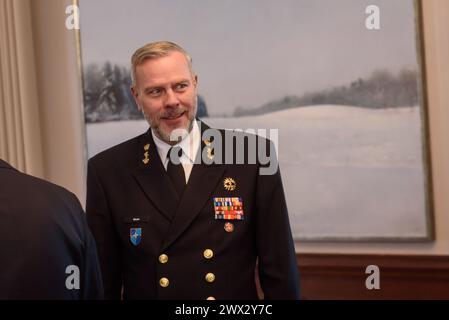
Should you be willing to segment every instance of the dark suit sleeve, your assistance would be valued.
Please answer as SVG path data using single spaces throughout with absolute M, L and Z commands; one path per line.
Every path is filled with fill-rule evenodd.
M 106 299 L 120 299 L 122 283 L 121 278 L 121 265 L 119 257 L 119 250 L 117 238 L 111 219 L 111 214 L 108 207 L 105 194 L 93 164 L 89 161 L 88 166 L 87 189 L 87 195 L 86 210 L 88 223 L 95 239 L 102 273 L 105 296 Z
M 83 216 L 83 225 L 85 230 L 84 253 L 84 263 L 82 275 L 83 282 L 81 287 L 82 291 L 82 299 L 89 300 L 95 300 L 104 298 L 104 289 L 102 279 L 100 266 L 97 253 L 96 244 L 87 224 L 86 220 L 84 216 L 84 212 L 82 212 Z
M 54 217 L 56 225 L 63 226 L 63 230 L 66 230 L 66 243 L 72 242 L 70 248 L 80 248 L 80 252 L 74 253 L 69 250 L 60 255 L 63 257 L 72 252 L 72 259 L 76 259 L 76 264 L 80 269 L 80 284 L 79 299 L 88 300 L 100 300 L 104 298 L 104 292 L 99 262 L 95 242 L 88 226 L 85 213 L 76 195 L 66 190 L 59 187 L 52 186 L 52 190 L 57 194 L 60 200 L 62 200 L 67 209 L 66 213 L 71 213 L 71 216 L 62 214 L 66 212 L 57 211 L 57 216 Z M 81 244 L 77 243 L 81 240 Z
M 259 260 L 259 276 L 261 285 L 265 299 L 299 299 L 299 280 L 294 243 L 292 238 L 287 209 L 279 168 L 276 173 L 271 175 L 260 175 L 260 170 L 258 176 L 256 201 L 257 219 L 256 227 L 257 239 L 257 245 Z

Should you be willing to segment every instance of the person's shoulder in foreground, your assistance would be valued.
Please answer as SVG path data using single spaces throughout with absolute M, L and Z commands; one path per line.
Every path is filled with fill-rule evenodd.
M 85 215 L 79 202 L 75 195 L 61 187 L 41 179 L 19 172 L 0 158 L 0 261 L 0 299 L 103 299 L 103 290 L 95 243 L 86 223 Z

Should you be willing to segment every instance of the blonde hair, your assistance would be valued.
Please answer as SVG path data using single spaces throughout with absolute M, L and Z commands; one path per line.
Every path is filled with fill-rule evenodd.
M 131 61 L 132 70 L 131 71 L 132 86 L 135 86 L 136 82 L 136 66 L 143 64 L 146 60 L 158 58 L 166 56 L 172 52 L 176 51 L 182 53 L 185 57 L 188 63 L 189 68 L 191 73 L 193 74 L 192 65 L 192 59 L 190 55 L 181 47 L 173 42 L 164 41 L 160 41 L 147 44 L 136 50 L 132 56 Z

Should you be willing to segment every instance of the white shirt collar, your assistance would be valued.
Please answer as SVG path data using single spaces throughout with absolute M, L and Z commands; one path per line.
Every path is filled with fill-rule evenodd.
M 194 163 L 198 150 L 200 146 L 200 129 L 195 118 L 193 121 L 192 129 L 189 134 L 185 137 L 178 143 L 173 146 L 179 146 L 183 151 L 183 155 L 180 160 L 182 162 L 187 160 L 191 163 Z M 156 136 L 152 129 L 151 131 L 152 136 L 157 148 L 161 161 L 165 165 L 167 158 L 167 154 L 171 147 L 174 147 L 167 143 Z

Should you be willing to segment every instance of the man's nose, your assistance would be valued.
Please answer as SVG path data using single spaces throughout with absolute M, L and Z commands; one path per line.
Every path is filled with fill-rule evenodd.
M 172 90 L 170 89 L 166 91 L 166 97 L 165 106 L 168 107 L 177 107 L 179 104 L 180 103 L 175 92 Z

